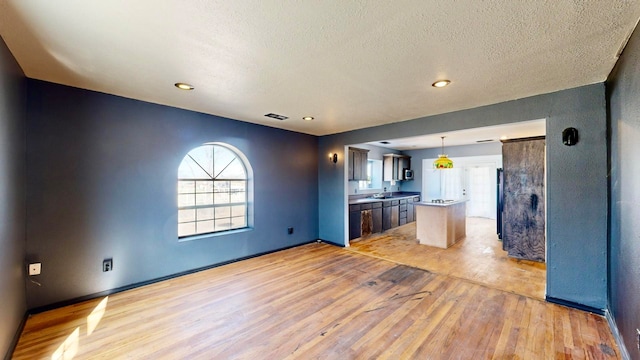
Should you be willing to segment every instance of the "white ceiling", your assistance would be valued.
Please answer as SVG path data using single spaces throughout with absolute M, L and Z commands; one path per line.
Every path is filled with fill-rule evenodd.
M 615 64 L 617 56 L 640 17 L 640 0 L 577 1 L 573 0 L 515 1 L 511 0 L 463 1 L 409 0 L 387 1 L 353 0 L 302 1 L 290 0 L 185 1 L 181 0 L 91 1 L 79 0 L 0 0 L 0 34 L 28 77 L 315 135 L 324 135 L 485 105 L 604 81 Z M 431 82 L 441 78 L 451 79 L 451 85 L 442 89 L 431 88 Z M 194 91 L 180 91 L 172 84 L 183 81 L 196 86 Z M 285 122 L 264 117 L 268 112 L 289 116 Z M 300 119 L 307 115 L 316 117 L 312 122 Z
M 452 146 L 468 145 L 473 144 L 493 142 L 498 142 L 502 139 L 514 139 L 546 135 L 546 123 L 545 119 L 541 119 L 494 126 L 482 127 L 448 132 L 396 139 L 382 140 L 389 143 L 384 145 L 379 141 L 366 143 L 373 145 L 398 150 L 407 150 L 431 148 L 440 148 L 442 145 L 442 136 L 445 137 L 444 141 L 445 149 Z

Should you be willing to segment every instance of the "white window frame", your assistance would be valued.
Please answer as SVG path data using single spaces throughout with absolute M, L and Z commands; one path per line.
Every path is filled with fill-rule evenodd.
M 253 222 L 253 174 L 251 166 L 244 154 L 234 147 L 224 143 L 213 142 L 203 144 L 190 150 L 183 158 L 179 165 L 181 165 L 191 157 L 192 162 L 201 167 L 208 175 L 203 177 L 195 177 L 181 178 L 179 173 L 177 179 L 177 205 L 178 209 L 177 224 L 178 240 L 182 241 L 242 231 L 252 228 Z M 244 177 L 224 179 L 218 176 L 224 174 L 224 169 L 215 175 L 213 168 L 204 170 L 191 155 L 202 147 L 222 147 L 235 156 L 229 164 L 234 161 L 238 160 L 244 169 Z M 243 191 L 235 192 L 231 189 L 233 183 L 239 184 L 243 183 L 244 194 L 240 197 L 236 196 Z M 198 213 L 209 213 L 208 217 L 198 219 Z M 193 230 L 185 231 L 189 226 L 186 224 L 193 224 Z M 217 162 L 214 157 L 211 161 L 212 167 Z M 188 189 L 188 185 L 192 185 L 193 193 Z M 224 189 L 226 184 L 226 191 L 216 191 L 216 189 Z M 212 148 L 211 154 L 215 157 L 215 152 Z M 226 200 L 222 200 L 226 195 L 230 197 Z M 240 209 L 241 213 L 233 212 Z M 188 200 L 193 195 L 193 201 Z M 180 187 L 181 183 L 187 186 Z M 197 188 L 199 184 L 201 191 Z

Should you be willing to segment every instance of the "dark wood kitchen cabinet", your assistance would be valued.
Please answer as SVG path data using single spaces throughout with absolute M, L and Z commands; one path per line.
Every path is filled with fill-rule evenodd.
M 419 202 L 420 196 L 416 196 L 403 199 L 387 199 L 382 201 L 372 202 L 367 202 L 360 204 L 353 204 L 349 205 L 349 240 L 372 234 L 379 233 L 404 224 L 415 221 L 415 208 L 414 203 Z
M 544 137 L 534 137 L 536 138 L 516 139 L 503 141 L 502 149 L 503 155 L 503 175 L 504 179 L 503 194 L 502 231 L 503 249 L 507 251 L 510 257 L 541 262 L 545 262 L 545 230 L 544 175 L 545 141 Z
M 408 203 L 408 199 L 400 199 L 399 202 L 399 226 L 404 225 L 407 223 L 407 215 Z
M 391 211 L 390 206 L 391 208 L 391 202 L 389 201 L 385 201 L 384 203 L 383 201 L 383 206 L 382 211 L 383 209 L 382 216 L 382 230 L 385 231 L 391 228 Z
M 369 150 L 357 148 L 349 147 L 348 154 L 349 158 L 348 165 L 348 180 L 360 181 L 361 180 L 367 180 L 367 176 L 368 154 Z
M 361 236 L 361 214 L 360 205 L 349 205 L 349 238 L 350 240 Z
M 401 180 L 405 180 L 405 169 L 410 169 L 410 156 L 395 154 L 383 154 L 383 181 Z
M 373 203 L 366 203 L 349 205 L 349 240 L 376 233 L 382 232 L 382 202 L 375 202 Z
M 420 196 L 416 196 L 411 198 L 407 199 L 407 223 L 414 222 L 416 219 L 416 209 L 414 204 L 419 202 L 420 200 Z
M 400 211 L 399 210 L 399 200 L 393 200 L 389 201 L 385 201 L 383 204 L 383 231 L 399 226 Z
M 372 233 L 379 233 L 383 231 L 382 229 L 383 215 L 382 202 L 372 203 Z

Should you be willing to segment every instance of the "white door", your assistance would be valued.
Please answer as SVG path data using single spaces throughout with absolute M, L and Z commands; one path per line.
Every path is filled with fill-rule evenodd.
M 469 201 L 467 203 L 467 216 L 474 217 L 482 217 L 496 219 L 496 186 L 497 176 L 495 163 L 478 163 L 476 164 L 468 164 L 465 168 L 465 187 L 466 197 Z
M 459 200 L 464 198 L 464 173 L 463 168 L 443 169 L 434 169 L 431 165 L 435 159 L 423 159 L 423 182 L 422 186 L 423 200 L 428 201 L 432 199 L 438 199 Z
M 447 200 L 461 200 L 465 198 L 464 173 L 464 168 L 455 168 L 450 169 L 444 169 L 438 170 L 441 175 L 442 197 L 440 198 Z

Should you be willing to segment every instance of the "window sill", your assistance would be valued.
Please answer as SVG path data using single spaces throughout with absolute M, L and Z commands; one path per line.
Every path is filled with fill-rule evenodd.
M 219 232 L 204 234 L 195 235 L 178 238 L 178 242 L 187 242 L 191 241 L 208 239 L 237 234 L 246 232 L 253 231 L 253 228 L 247 227 L 248 228 L 237 229 Z

